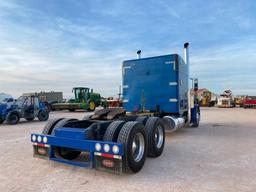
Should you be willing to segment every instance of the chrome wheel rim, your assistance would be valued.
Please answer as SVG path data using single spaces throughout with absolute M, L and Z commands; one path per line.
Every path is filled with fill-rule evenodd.
M 164 137 L 163 129 L 160 125 L 156 127 L 158 128 L 157 129 L 155 133 L 155 140 L 156 146 L 159 150 L 162 146 Z
M 134 136 L 132 144 L 132 155 L 135 162 L 139 162 L 142 158 L 144 154 L 145 148 L 145 144 L 144 135 L 143 137 L 142 133 L 138 133 Z

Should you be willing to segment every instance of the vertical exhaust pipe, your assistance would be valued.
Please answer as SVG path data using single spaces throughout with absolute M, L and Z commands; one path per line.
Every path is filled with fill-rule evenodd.
M 191 117 L 191 112 L 190 108 L 191 108 L 190 96 L 190 92 L 189 79 L 190 81 L 189 74 L 189 51 L 188 46 L 189 48 L 189 44 L 187 41 L 184 45 L 184 61 L 187 66 L 188 71 L 187 72 L 188 77 L 187 84 L 188 88 L 187 93 L 187 108 L 188 112 L 186 126 L 188 126 L 190 125 Z M 177 130 L 185 125 L 185 118 L 181 117 L 165 116 L 164 115 L 163 119 L 165 123 L 165 128 L 170 131 L 172 132 Z
M 188 126 L 190 125 L 191 117 L 191 103 L 190 88 L 189 84 L 190 78 L 189 73 L 190 75 L 189 68 L 189 44 L 187 41 L 184 45 L 184 61 L 187 66 L 188 72 L 187 70 L 188 76 L 188 81 L 187 79 L 188 83 L 187 81 L 188 86 L 187 95 L 187 99 L 188 101 L 187 100 L 188 106 L 188 113 L 186 125 Z
M 138 50 L 137 53 L 137 59 L 141 59 L 141 50 Z
M 189 64 L 189 44 L 187 41 L 184 45 L 184 58 L 185 64 Z

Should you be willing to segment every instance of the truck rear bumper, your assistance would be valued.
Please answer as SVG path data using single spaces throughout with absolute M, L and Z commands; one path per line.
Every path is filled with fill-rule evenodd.
M 119 143 L 100 141 L 88 140 L 84 140 L 68 138 L 60 137 L 49 135 L 35 134 L 31 134 L 31 141 L 33 144 L 34 153 L 34 157 L 37 157 L 51 160 L 57 162 L 75 166 L 90 168 L 94 168 L 105 171 L 117 173 L 121 173 L 122 171 L 123 144 Z M 57 155 L 56 154 L 56 148 L 65 148 L 74 149 L 78 151 L 85 152 L 89 157 L 83 157 L 82 160 L 70 160 L 64 159 Z

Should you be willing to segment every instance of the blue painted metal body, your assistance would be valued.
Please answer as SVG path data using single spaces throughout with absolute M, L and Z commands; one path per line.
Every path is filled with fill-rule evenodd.
M 0 104 L 0 118 L 5 119 L 10 109 L 7 104 Z
M 141 59 L 129 60 L 123 62 L 123 95 L 124 107 L 126 110 L 131 112 L 136 111 L 141 111 L 142 109 L 150 111 L 157 111 L 176 114 L 182 114 L 183 112 L 188 110 L 187 92 L 188 90 L 188 67 L 180 56 L 176 54 L 168 55 L 146 58 Z

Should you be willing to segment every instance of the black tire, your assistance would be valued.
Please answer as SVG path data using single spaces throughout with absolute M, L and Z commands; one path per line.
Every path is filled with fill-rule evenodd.
M 165 126 L 164 122 L 161 118 L 155 117 L 150 117 L 147 121 L 145 126 L 147 134 L 148 140 L 148 151 L 147 155 L 150 157 L 157 157 L 161 155 L 163 151 L 165 143 Z
M 46 101 L 45 103 L 44 101 L 44 104 L 46 108 L 46 109 L 48 112 L 52 111 L 52 105 Z
M 122 160 L 123 162 L 123 168 L 125 172 L 137 172 L 141 170 L 145 162 L 146 157 L 147 153 L 147 136 L 145 130 L 145 128 L 142 123 L 139 123 L 134 121 L 130 121 L 130 122 L 125 123 L 121 129 L 117 141 L 118 143 L 122 143 L 124 146 L 124 155 Z M 144 140 L 144 146 L 143 144 L 144 149 L 142 155 L 139 159 L 140 160 L 135 161 L 135 157 L 134 159 L 132 149 L 133 145 L 133 141 L 136 135 L 140 135 Z
M 94 115 L 87 115 L 83 117 L 82 120 L 88 120 Z
M 77 119 L 73 119 L 63 118 L 58 122 L 57 123 L 54 127 L 53 130 L 56 128 L 65 127 L 66 124 L 72 121 L 77 121 Z
M 49 117 L 49 115 L 48 111 L 40 110 L 38 114 L 38 117 L 39 121 L 47 121 Z
M 75 112 L 75 109 L 69 109 L 70 112 Z
M 138 119 L 134 120 L 141 123 L 144 125 L 145 125 L 149 117 L 145 116 L 140 116 L 136 118 Z
M 58 155 L 64 159 L 71 160 L 75 159 L 80 155 L 81 151 L 76 151 L 76 150 L 63 147 L 56 147 L 56 151 Z M 63 118 L 65 119 L 60 120 L 54 127 L 51 134 L 53 135 L 54 133 L 54 129 L 56 128 L 65 127 L 66 124 L 72 121 L 76 121 L 78 119 L 69 119 Z
M 58 119 L 53 119 L 48 122 L 45 126 L 42 132 L 42 134 L 49 135 L 51 135 L 53 129 L 56 124 L 64 118 L 56 118 Z
M 17 124 L 18 123 L 20 118 L 18 114 L 19 113 L 14 112 L 10 112 L 7 116 L 6 119 L 7 123 L 11 125 Z
M 90 100 L 86 103 L 88 103 L 88 109 L 86 110 L 90 111 L 94 111 L 96 108 L 96 103 L 93 101 Z
M 0 118 L 0 123 L 1 125 L 4 121 L 4 119 Z
M 200 114 L 198 111 L 197 114 L 198 115 L 196 119 L 196 122 L 193 122 L 191 126 L 193 128 L 197 128 L 199 126 L 200 118 Z
M 33 121 L 34 120 L 34 116 L 33 118 L 24 118 L 28 121 Z
M 107 129 L 103 137 L 103 141 L 106 141 L 117 142 L 118 136 L 120 131 L 122 127 L 125 123 L 125 121 L 113 121 L 107 128 Z

